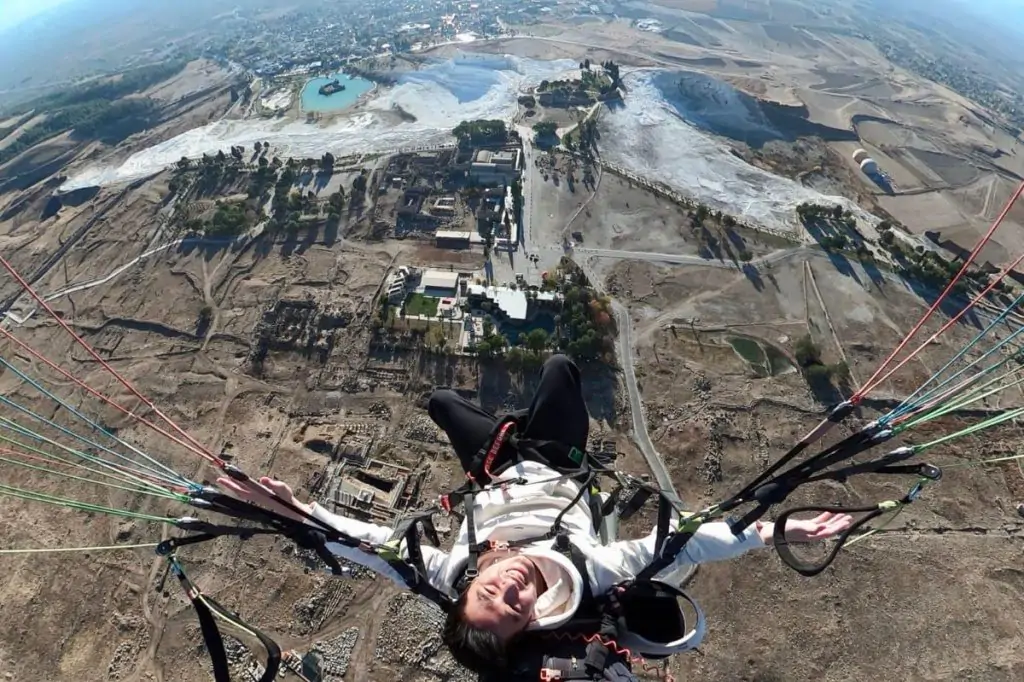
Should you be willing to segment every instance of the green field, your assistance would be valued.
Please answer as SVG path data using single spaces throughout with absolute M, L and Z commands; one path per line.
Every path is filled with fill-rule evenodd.
M 436 317 L 439 300 L 437 298 L 425 296 L 417 293 L 413 293 L 406 299 L 405 306 L 405 313 L 408 317 L 413 315 L 432 317 Z

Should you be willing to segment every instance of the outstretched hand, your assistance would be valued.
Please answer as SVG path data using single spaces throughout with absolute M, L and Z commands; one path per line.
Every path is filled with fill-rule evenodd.
M 264 476 L 259 479 L 258 484 L 254 481 L 241 482 L 229 477 L 218 477 L 217 483 L 236 497 L 242 500 L 262 507 L 287 518 L 301 522 L 306 520 L 302 515 L 285 505 L 282 501 L 304 511 L 308 514 L 312 514 L 312 506 L 296 499 L 292 490 L 286 483 Z
M 838 536 L 853 524 L 853 517 L 848 514 L 837 514 L 829 512 L 825 512 L 814 518 L 805 520 L 791 518 L 787 522 L 785 530 L 785 537 L 788 542 L 799 543 L 815 542 Z M 775 524 L 769 522 L 761 524 L 759 528 L 759 535 L 766 544 L 773 544 L 773 539 Z

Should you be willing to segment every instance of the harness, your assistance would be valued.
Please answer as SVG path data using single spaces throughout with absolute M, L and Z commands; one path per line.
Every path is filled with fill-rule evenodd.
M 192 505 L 254 523 L 263 527 L 215 525 L 187 517 L 174 522 L 180 529 L 199 534 L 163 541 L 156 551 L 168 558 L 199 615 L 208 649 L 213 657 L 215 682 L 230 682 L 225 665 L 216 663 L 224 647 L 210 614 L 244 628 L 268 646 L 268 660 L 262 682 L 269 682 L 280 663 L 280 654 L 273 642 L 200 593 L 186 578 L 173 553 L 176 548 L 228 535 L 244 539 L 257 534 L 281 535 L 314 552 L 337 576 L 345 572 L 327 546 L 330 542 L 356 548 L 383 559 L 411 590 L 448 611 L 478 573 L 480 554 L 495 548 L 510 549 L 550 541 L 552 549 L 566 555 L 583 577 L 583 600 L 575 616 L 555 632 L 526 632 L 512 659 L 512 669 L 481 676 L 481 681 L 634 679 L 610 676 L 615 669 L 628 670 L 638 659 L 633 650 L 655 660 L 697 647 L 704 635 L 704 617 L 698 605 L 682 590 L 658 581 L 657 575 L 673 563 L 703 524 L 721 518 L 745 505 L 753 507 L 742 516 L 726 519 L 737 536 L 803 485 L 824 480 L 843 481 L 856 474 L 913 475 L 919 480 L 902 498 L 854 508 L 831 506 L 790 508 L 778 517 L 773 540 L 783 562 L 804 576 L 814 576 L 831 565 L 851 534 L 873 519 L 916 501 L 925 485 L 941 478 L 941 470 L 929 464 L 902 464 L 914 454 L 913 447 L 898 448 L 879 458 L 839 466 L 891 437 L 893 433 L 877 421 L 799 463 L 785 468 L 808 446 L 806 438 L 729 499 L 690 515 L 676 495 L 606 466 L 594 456 L 562 443 L 521 438 L 516 430 L 525 412 L 503 417 L 477 453 L 463 486 L 446 494 L 430 507 L 400 517 L 387 543 L 375 546 L 345 535 L 286 502 L 304 521 L 294 520 L 207 488 L 193 495 Z M 588 502 L 596 531 L 604 517 L 616 512 L 625 521 L 654 497 L 658 503 L 654 559 L 634 578 L 599 596 L 592 593 L 585 559 L 562 526 L 563 517 L 590 492 Z M 557 516 L 551 528 L 541 535 L 499 543 L 477 541 L 473 499 L 485 491 L 568 478 L 579 482 L 579 492 Z M 467 528 L 468 562 L 452 593 L 430 585 L 421 547 L 421 537 L 437 547 L 440 543 L 432 519 L 435 513 L 450 513 L 462 506 Z M 795 556 L 784 535 L 786 519 L 800 512 L 865 513 L 842 534 L 828 555 L 815 564 Z M 495 478 L 508 468 L 526 460 L 541 462 L 558 474 L 545 481 Z M 818 431 L 842 420 L 854 409 L 850 403 L 838 404 Z M 617 485 L 603 505 L 597 494 L 599 478 L 611 478 Z M 678 607 L 680 598 L 696 612 L 696 621 L 689 629 Z M 225 470 L 236 480 L 249 482 L 247 475 L 229 464 Z M 574 646 L 568 655 L 544 653 L 561 646 L 559 642 Z M 500 454 L 507 455 L 495 470 Z M 665 644 L 666 631 L 673 639 Z M 558 466 L 570 461 L 575 467 Z

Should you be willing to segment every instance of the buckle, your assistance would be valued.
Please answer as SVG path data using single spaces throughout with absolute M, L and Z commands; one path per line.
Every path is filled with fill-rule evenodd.
M 450 514 L 452 509 L 450 498 L 449 494 L 445 494 L 440 496 L 439 503 L 442 509 L 446 514 Z
M 540 680 L 543 682 L 547 682 L 559 680 L 562 678 L 562 673 L 560 670 L 548 668 L 542 668 L 540 671 Z
M 510 549 L 508 541 L 488 541 L 489 547 L 490 550 L 499 551 L 507 551 Z

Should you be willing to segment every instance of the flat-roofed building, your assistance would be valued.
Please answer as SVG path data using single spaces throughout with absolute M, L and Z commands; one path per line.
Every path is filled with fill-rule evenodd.
M 495 151 L 487 150 L 478 150 L 470 167 L 470 177 L 478 182 L 495 183 L 510 183 L 519 174 L 519 163 L 520 149 Z
M 466 231 L 438 230 L 435 234 L 435 243 L 439 248 L 460 249 L 469 248 L 471 240 L 472 232 Z
M 437 270 L 428 270 L 423 273 L 421 280 L 420 287 L 424 295 L 438 298 L 455 297 L 458 289 L 459 273 Z

